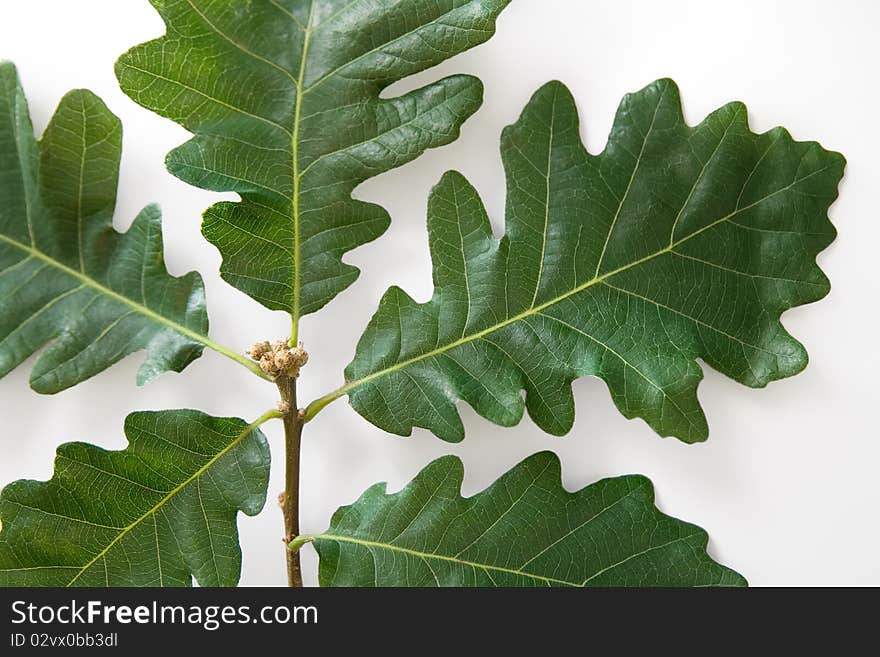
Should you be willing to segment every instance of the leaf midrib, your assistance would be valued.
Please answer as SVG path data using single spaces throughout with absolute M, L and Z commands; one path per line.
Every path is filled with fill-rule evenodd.
M 294 123 L 291 135 L 291 145 L 293 172 L 292 209 L 294 234 L 293 239 L 294 262 L 292 287 L 293 293 L 291 336 L 289 342 L 292 347 L 298 340 L 298 325 L 302 314 L 301 267 L 302 259 L 301 255 L 300 198 L 301 180 L 304 174 L 315 162 L 308 165 L 304 171 L 300 173 L 299 148 L 303 98 L 315 88 L 327 80 L 337 75 L 340 71 L 391 44 L 437 23 L 439 19 L 460 8 L 454 8 L 431 21 L 399 36 L 368 51 L 324 74 L 316 81 L 306 87 L 305 81 L 311 37 L 318 28 L 331 21 L 350 7 L 352 2 L 342 8 L 316 26 L 312 25 L 315 4 L 315 0 L 311 0 L 308 19 L 305 26 L 299 25 L 304 34 L 304 38 L 299 71 L 296 81 L 296 101 L 294 109 Z M 316 161 L 323 159 L 326 154 L 319 157 Z
M 301 315 L 301 238 L 300 215 L 300 193 L 301 183 L 299 155 L 299 139 L 304 91 L 304 78 L 307 68 L 308 55 L 312 33 L 312 24 L 315 1 L 311 0 L 308 19 L 305 31 L 301 56 L 299 73 L 296 80 L 296 101 L 294 111 L 294 122 L 291 138 L 291 142 L 293 186 L 292 195 L 293 235 L 293 299 L 291 336 L 289 342 L 291 347 L 298 342 L 298 326 Z
M 70 267 L 32 246 L 27 245 L 5 235 L 0 234 L 0 241 L 4 242 L 43 262 L 80 282 L 84 286 L 92 289 L 105 296 L 123 304 L 154 322 L 164 325 L 178 333 L 245 365 L 254 372 L 253 363 L 215 342 L 208 337 L 170 319 L 158 313 L 150 308 L 108 288 L 86 274 Z
M 547 583 L 575 587 L 581 586 L 581 582 L 574 582 L 540 575 L 516 569 L 470 561 L 440 554 L 423 552 L 386 543 L 333 534 L 310 535 L 307 540 L 316 541 L 325 540 L 355 544 L 367 548 L 377 548 L 397 552 L 422 559 L 426 561 L 430 559 L 448 562 L 489 571 L 502 572 L 508 574 L 529 578 Z
M 334 534 L 320 534 L 307 537 L 311 541 L 326 540 L 354 544 L 368 549 L 375 548 L 401 553 L 421 559 L 427 564 L 431 560 L 444 561 L 487 571 L 501 572 L 512 575 L 519 576 L 551 584 L 580 588 L 587 587 L 589 582 L 606 573 L 634 559 L 649 553 L 692 538 L 695 534 L 680 536 L 661 544 L 653 546 L 627 556 L 623 559 L 602 568 L 582 582 L 573 582 L 556 578 L 544 576 L 516 569 L 470 561 L 444 555 L 419 551 L 390 544 Z M 429 566 L 429 569 L 436 580 L 436 575 Z
M 671 252 L 677 247 L 700 234 L 721 224 L 765 202 L 776 195 L 784 192 L 812 177 L 828 170 L 831 166 L 827 166 L 795 180 L 788 185 L 773 192 L 712 222 L 688 235 L 651 254 L 587 281 L 567 292 L 537 306 L 532 307 L 505 320 L 475 333 L 411 358 L 348 383 L 329 395 L 310 404 L 311 412 L 307 411 L 307 417 L 311 417 L 324 406 L 340 396 L 344 395 L 369 382 L 409 367 L 421 361 L 426 360 L 487 336 L 512 324 L 538 314 L 551 307 L 612 277 L 650 261 L 658 257 Z

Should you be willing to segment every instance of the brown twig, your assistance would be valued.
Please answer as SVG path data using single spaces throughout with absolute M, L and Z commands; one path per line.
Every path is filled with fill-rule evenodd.
M 275 380 L 281 393 L 282 406 L 288 408 L 283 418 L 286 454 L 285 467 L 285 488 L 279 499 L 283 514 L 285 535 L 284 540 L 287 564 L 288 582 L 289 587 L 303 587 L 299 551 L 287 550 L 287 544 L 299 535 L 299 493 L 301 440 L 303 425 L 303 418 L 297 409 L 296 392 L 296 378 L 282 375 Z

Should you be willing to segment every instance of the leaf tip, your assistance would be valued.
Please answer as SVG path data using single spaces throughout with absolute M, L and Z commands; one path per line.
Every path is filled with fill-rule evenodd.
M 419 479 L 435 477 L 439 478 L 444 487 L 454 492 L 455 495 L 460 495 L 465 470 L 463 461 L 457 455 L 444 455 L 429 463 L 416 477 L 413 481 Z
M 17 79 L 18 75 L 16 65 L 10 60 L 0 59 L 0 76 L 13 76 Z
M 439 182 L 433 187 L 432 192 L 443 185 L 462 184 L 468 184 L 468 180 L 462 173 L 457 170 L 448 170 L 443 173 Z
M 514 469 L 522 467 L 526 468 L 531 467 L 540 467 L 547 471 L 553 476 L 561 481 L 562 465 L 560 457 L 554 452 L 550 450 L 542 450 L 524 459 Z

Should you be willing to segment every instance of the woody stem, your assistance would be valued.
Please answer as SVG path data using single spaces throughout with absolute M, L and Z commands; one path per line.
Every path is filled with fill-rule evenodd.
M 285 542 L 293 541 L 299 535 L 299 501 L 301 441 L 303 425 L 303 419 L 297 407 L 296 390 L 296 378 L 283 375 L 277 378 L 276 382 L 280 391 L 282 400 L 286 404 L 287 410 L 283 418 L 286 451 L 285 462 L 285 488 L 280 500 L 284 520 Z M 303 587 L 299 551 L 286 549 L 288 583 L 289 587 Z

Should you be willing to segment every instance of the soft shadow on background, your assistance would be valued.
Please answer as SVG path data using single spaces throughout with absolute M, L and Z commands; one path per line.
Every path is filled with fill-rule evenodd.
M 447 168 L 461 170 L 481 192 L 499 233 L 503 227 L 504 181 L 498 149 L 501 128 L 514 121 L 531 94 L 550 78 L 565 81 L 580 104 L 583 135 L 591 153 L 602 150 L 620 97 L 666 75 L 678 81 L 691 125 L 728 100 L 745 101 L 754 131 L 785 125 L 798 140 L 815 140 L 848 156 L 847 175 L 831 215 L 841 235 L 819 261 L 835 287 L 824 301 L 786 313 L 783 323 L 808 348 L 812 362 L 803 375 L 752 391 L 708 370 L 699 393 L 712 429 L 708 443 L 692 446 L 657 437 L 642 421 L 626 421 L 615 408 L 603 382 L 592 378 L 576 382 L 577 422 L 566 438 L 547 437 L 527 419 L 511 430 L 493 426 L 462 404 L 468 438 L 451 446 L 418 429 L 408 440 L 372 428 L 340 399 L 308 426 L 304 444 L 302 531 L 325 530 L 333 511 L 379 480 L 395 491 L 433 458 L 453 452 L 466 462 L 465 494 L 475 493 L 529 454 L 548 448 L 561 455 L 565 485 L 573 490 L 604 476 L 638 472 L 653 478 L 661 510 L 703 526 L 711 535 L 710 553 L 758 585 L 880 585 L 880 490 L 874 482 L 880 443 L 875 417 L 880 402 L 878 328 L 880 300 L 876 251 L 880 238 L 876 199 L 880 170 L 876 125 L 879 4 L 860 1 L 749 0 L 731 11 L 728 3 L 699 1 L 516 0 L 501 17 L 493 41 L 388 90 L 395 94 L 455 72 L 477 74 L 486 85 L 486 105 L 463 129 L 461 140 L 362 186 L 356 196 L 385 205 L 394 219 L 388 234 L 345 258 L 364 272 L 358 282 L 317 315 L 304 319 L 300 332 L 312 357 L 300 384 L 306 402 L 336 386 L 384 289 L 396 283 L 421 302 L 432 294 L 424 212 L 429 191 Z M 74 87 L 92 88 L 124 120 L 125 136 L 116 228 L 126 229 L 138 210 L 151 201 L 162 204 L 168 266 L 175 276 L 196 268 L 206 280 L 213 339 L 238 350 L 258 339 L 287 336 L 289 318 L 266 310 L 219 279 L 219 255 L 199 234 L 200 212 L 223 196 L 185 186 L 163 170 L 164 153 L 188 138 L 185 130 L 135 105 L 117 89 L 112 63 L 125 49 L 162 33 L 162 22 L 145 0 L 33 0 L 0 4 L 0 57 L 17 63 L 40 132 L 63 93 Z M 18 478 L 48 479 L 57 443 L 82 439 L 110 448 L 123 447 L 122 420 L 132 410 L 187 407 L 252 420 L 276 402 L 276 390 L 220 356 L 208 352 L 180 375 L 168 374 L 142 390 L 134 385 L 139 353 L 82 385 L 52 397 L 36 396 L 27 386 L 30 361 L 0 382 L 0 486 Z M 266 425 L 275 458 L 268 506 L 258 518 L 242 518 L 243 585 L 282 585 L 285 581 L 280 511 L 273 501 L 283 485 L 280 426 Z M 316 584 L 317 560 L 310 546 L 303 551 L 306 583 Z

